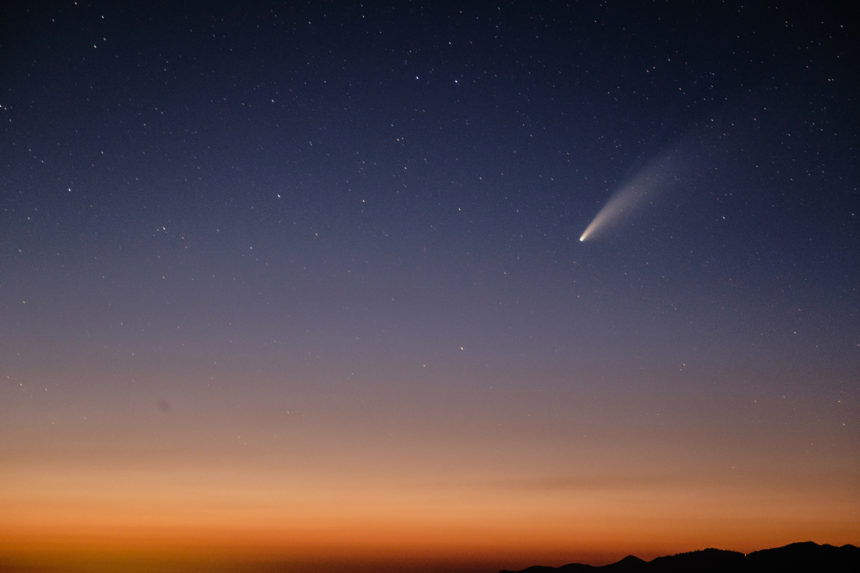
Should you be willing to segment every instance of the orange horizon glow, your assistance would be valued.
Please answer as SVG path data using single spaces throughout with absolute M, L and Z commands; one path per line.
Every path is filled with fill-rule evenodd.
M 538 440 L 510 441 L 507 452 L 489 451 L 480 436 L 434 448 L 432 436 L 424 436 L 422 451 L 410 451 L 418 442 L 414 436 L 371 443 L 354 418 L 340 419 L 359 434 L 340 436 L 363 446 L 361 456 L 343 454 L 325 435 L 303 436 L 306 453 L 316 448 L 316 457 L 272 459 L 268 454 L 277 449 L 260 434 L 248 434 L 258 448 L 223 446 L 199 433 L 197 424 L 180 423 L 171 429 L 188 457 L 168 448 L 121 456 L 121 443 L 134 443 L 134 435 L 112 436 L 98 448 L 79 432 L 53 437 L 69 444 L 69 455 L 37 456 L 38 446 L 11 459 L 0 479 L 0 554 L 9 562 L 52 564 L 100 566 L 106 571 L 154 568 L 158 563 L 228 570 L 279 564 L 292 571 L 400 570 L 424 565 L 438 571 L 479 571 L 571 562 L 608 563 L 631 552 L 645 558 L 713 546 L 745 552 L 805 539 L 835 544 L 854 543 L 860 536 L 855 503 L 859 487 L 847 471 L 837 475 L 758 464 L 752 455 L 737 459 L 738 467 L 718 469 L 694 451 L 682 454 L 649 436 L 641 436 L 644 449 L 635 459 L 623 459 L 610 448 L 572 447 L 582 456 L 519 467 L 505 460 L 533 458 L 536 448 L 552 446 L 551 431 Z M 145 415 L 130 426 L 141 432 L 171 421 Z M 227 467 L 218 461 L 228 453 L 235 463 Z
M 832 450 L 810 448 L 799 452 L 783 446 L 798 440 L 782 423 L 782 413 L 798 405 L 779 400 L 751 406 L 769 408 L 780 434 L 748 433 L 721 420 L 734 408 L 732 400 L 709 400 L 716 416 L 705 423 L 678 407 L 672 425 L 664 427 L 641 417 L 653 407 L 646 393 L 614 399 L 613 408 L 625 414 L 625 438 L 620 440 L 613 421 L 592 410 L 558 410 L 555 401 L 560 393 L 501 395 L 498 403 L 486 405 L 465 389 L 428 387 L 397 409 L 390 406 L 397 382 L 364 381 L 373 399 L 359 408 L 345 408 L 340 400 L 306 402 L 300 417 L 248 392 L 231 409 L 169 391 L 171 409 L 165 412 L 130 393 L 126 408 L 102 409 L 97 401 L 79 411 L 59 410 L 51 424 L 31 425 L 24 414 L 10 411 L 2 423 L 19 438 L 4 447 L 0 492 L 0 556 L 9 563 L 38 564 L 46 568 L 116 571 L 184 569 L 319 572 L 358 571 L 491 571 L 570 562 L 607 563 L 631 553 L 647 558 L 713 546 L 746 552 L 806 539 L 838 545 L 860 540 L 858 462 L 840 454 L 850 448 L 851 435 L 828 436 Z M 496 410 L 502 403 L 546 415 L 498 417 Z M 832 408 L 823 398 L 807 397 L 804 409 Z M 817 463 L 795 464 L 798 455 Z M 232 388 L 228 381 L 219 390 L 222 396 Z M 159 386 L 153 376 L 146 388 Z

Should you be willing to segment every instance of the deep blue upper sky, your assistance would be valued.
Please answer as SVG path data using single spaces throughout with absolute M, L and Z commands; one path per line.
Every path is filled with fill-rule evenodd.
M 23 353 L 44 334 L 35 326 L 66 315 L 63 330 L 91 322 L 93 338 L 117 312 L 159 334 L 175 321 L 207 332 L 195 343 L 216 352 L 219 328 L 234 319 L 251 339 L 272 337 L 287 321 L 296 336 L 332 324 L 334 341 L 369 331 L 422 345 L 449 338 L 485 340 L 489 355 L 525 346 L 533 353 L 559 351 L 572 336 L 610 356 L 645 331 L 641 350 L 661 357 L 671 349 L 741 356 L 757 345 L 765 352 L 797 357 L 795 345 L 821 357 L 833 353 L 857 364 L 857 209 L 856 54 L 849 49 L 849 33 L 832 7 L 712 6 L 561 4 L 537 7 L 515 2 L 466 7 L 410 3 L 258 5 L 152 3 L 134 6 L 66 2 L 10 8 L 3 22 L 2 248 L 4 329 Z M 580 244 L 577 237 L 611 194 L 668 153 L 675 158 L 661 168 L 666 190 L 600 244 Z M 115 343 L 135 345 L 135 335 Z

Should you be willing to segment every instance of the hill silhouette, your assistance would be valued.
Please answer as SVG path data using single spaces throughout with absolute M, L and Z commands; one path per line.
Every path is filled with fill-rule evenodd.
M 850 545 L 838 547 L 830 545 L 820 545 L 813 542 L 800 542 L 781 547 L 761 550 L 747 554 L 713 548 L 661 557 L 646 561 L 631 555 L 615 563 L 599 566 L 573 563 L 557 567 L 535 566 L 517 572 L 504 570 L 500 573 L 697 573 L 758 573 L 765 572 L 794 573 L 854 573 L 860 571 L 860 548 Z

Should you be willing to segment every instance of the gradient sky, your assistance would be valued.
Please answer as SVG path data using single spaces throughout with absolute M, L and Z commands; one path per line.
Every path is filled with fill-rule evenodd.
M 99 3 L 66 1 L 4 4 L 0 25 L 0 570 L 95 571 L 477 572 L 574 561 L 604 563 L 632 552 L 644 557 L 714 546 L 744 551 L 806 539 L 832 544 L 860 543 L 860 284 L 857 21 L 840 2 L 801 7 L 792 3 L 496 2 Z M 599 230 L 579 241 L 593 219 Z

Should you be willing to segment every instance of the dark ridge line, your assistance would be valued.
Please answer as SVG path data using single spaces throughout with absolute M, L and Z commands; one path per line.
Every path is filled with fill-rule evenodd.
M 702 573 L 752 573 L 776 571 L 783 573 L 805 572 L 814 573 L 860 573 L 860 548 L 848 544 L 838 547 L 827 544 L 820 545 L 811 541 L 805 541 L 774 548 L 763 549 L 746 554 L 734 551 L 712 548 L 658 557 L 650 561 L 645 561 L 633 555 L 629 555 L 617 562 L 601 566 L 595 566 L 578 563 L 571 563 L 557 567 L 543 566 L 533 566 L 517 571 L 503 569 L 500 573 L 685 573 L 691 572 Z

